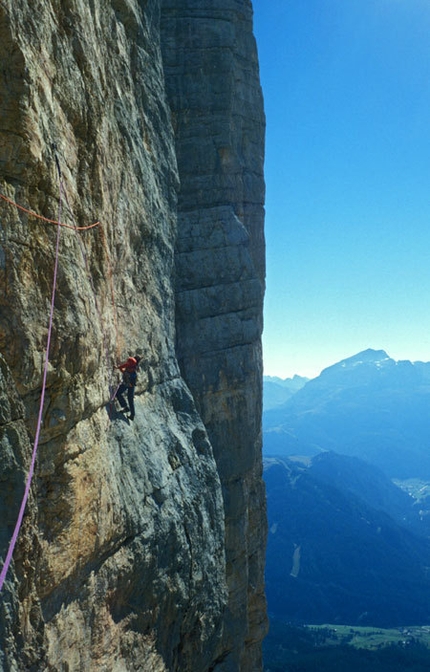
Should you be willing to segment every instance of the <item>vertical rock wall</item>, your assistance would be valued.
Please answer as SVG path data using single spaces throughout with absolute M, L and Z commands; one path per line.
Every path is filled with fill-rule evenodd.
M 226 553 L 229 596 L 224 637 L 222 670 L 260 670 L 261 640 L 266 629 L 263 578 L 266 525 L 265 498 L 261 477 L 261 387 L 262 373 L 261 342 L 265 252 L 263 232 L 264 181 L 263 176 L 264 134 L 265 124 L 256 50 L 252 29 L 252 9 L 249 0 L 162 0 L 162 40 L 168 96 L 173 115 L 180 180 L 176 253 L 177 349 L 181 371 L 193 394 L 213 447 L 222 484 L 226 519 Z
M 209 192 L 191 207 L 193 166 L 187 166 L 180 130 L 187 127 L 190 112 L 172 96 L 173 53 L 185 88 L 196 75 L 178 41 L 176 18 L 157 0 L 1 0 L 0 9 L 0 193 L 54 221 L 61 207 L 61 221 L 82 227 L 98 220 L 102 226 L 82 233 L 61 229 L 58 282 L 43 423 L 34 481 L 22 529 L 0 603 L 0 670 L 171 671 L 260 670 L 259 645 L 263 630 L 262 565 L 265 520 L 259 456 L 261 359 L 259 350 L 263 277 L 262 218 L 262 113 L 241 116 L 233 104 L 233 80 L 243 80 L 238 89 L 255 102 L 260 100 L 248 2 L 221 5 L 211 31 L 218 41 L 223 33 L 250 46 L 249 52 L 240 47 L 225 61 L 220 50 L 218 67 L 228 74 L 220 118 L 222 146 L 217 144 L 217 128 L 210 126 L 199 140 L 190 129 L 196 155 L 203 161 L 210 133 L 216 149 L 198 192 Z M 0 201 L 0 557 L 5 556 L 17 514 L 28 468 L 40 396 L 54 258 L 56 228 Z M 110 387 L 118 382 L 112 364 L 137 351 L 142 357 L 134 424 L 108 405 Z M 203 76 L 194 94 L 207 109 L 207 91 L 222 83 Z M 170 97 L 166 97 L 160 38 L 161 11 Z M 225 288 L 212 282 L 224 266 Z M 63 177 L 61 191 L 56 167 L 54 142 Z M 177 258 L 178 293 L 175 298 L 175 247 Z M 201 13 L 198 4 L 190 9 L 194 21 Z M 177 152 L 181 184 L 179 217 Z M 202 330 L 195 328 L 196 309 Z M 218 350 L 219 359 L 210 357 L 210 350 Z M 205 285 L 204 265 L 211 280 Z

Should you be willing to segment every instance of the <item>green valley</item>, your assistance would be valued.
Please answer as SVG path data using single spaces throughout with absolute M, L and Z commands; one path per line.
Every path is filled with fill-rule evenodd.
M 319 625 L 299 626 L 272 620 L 269 634 L 264 643 L 264 672 L 350 672 L 367 670 L 365 672 L 427 672 L 430 667 L 430 626 L 413 626 L 388 629 L 342 625 Z

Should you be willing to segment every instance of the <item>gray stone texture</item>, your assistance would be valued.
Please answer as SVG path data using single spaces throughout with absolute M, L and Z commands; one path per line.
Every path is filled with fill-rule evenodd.
M 100 220 L 100 226 L 81 233 L 61 228 L 58 280 L 45 404 L 35 475 L 22 529 L 0 601 L 0 671 L 204 672 L 261 670 L 261 641 L 265 628 L 265 607 L 262 586 L 266 512 L 261 477 L 261 361 L 260 344 L 264 265 L 262 222 L 263 184 L 262 174 L 263 118 L 249 2 L 211 3 L 182 3 L 181 12 L 190 16 L 186 41 L 176 3 L 157 0 L 2 0 L 0 7 L 0 193 L 46 217 L 73 225 L 84 226 Z M 40 395 L 53 271 L 56 228 L 0 200 L 0 557 L 4 559 L 15 522 L 31 456 Z M 112 366 L 135 352 L 142 356 L 133 423 L 109 404 L 110 391 L 120 380 Z M 62 174 L 61 188 L 55 160 L 54 142 Z
M 265 275 L 263 158 L 265 121 L 258 72 L 257 52 L 252 31 L 252 8 L 250 2 L 235 0 L 163 0 L 162 41 L 168 98 L 172 111 L 181 186 L 178 205 L 178 235 L 176 245 L 176 274 L 177 354 L 182 374 L 191 390 L 211 441 L 222 484 L 225 510 L 227 575 L 229 598 L 225 624 L 222 660 L 214 669 L 225 671 L 261 669 L 261 641 L 266 629 L 263 577 L 266 528 L 265 498 L 261 477 L 261 355 L 262 307 Z

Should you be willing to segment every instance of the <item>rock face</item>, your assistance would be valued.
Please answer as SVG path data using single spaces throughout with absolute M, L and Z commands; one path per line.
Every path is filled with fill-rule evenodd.
M 176 265 L 177 307 L 177 351 L 181 371 L 192 392 L 212 444 L 223 488 L 226 523 L 226 553 L 229 599 L 223 648 L 231 652 L 221 668 L 227 670 L 260 670 L 260 643 L 265 630 L 263 577 L 265 525 L 265 500 L 261 477 L 261 437 L 260 433 L 262 368 L 260 343 L 264 274 L 263 205 L 264 200 L 263 155 L 264 120 L 256 54 L 252 33 L 251 3 L 232 0 L 171 0 L 166 3 L 162 21 L 163 49 L 168 96 L 173 114 L 181 187 L 179 197 Z M 244 640 L 248 646 L 241 650 L 234 643 Z
M 73 226 L 101 225 L 80 232 L 61 227 L 57 287 L 44 412 L 36 469 L 24 522 L 0 601 L 0 670 L 260 671 L 261 641 L 266 628 L 263 575 L 266 516 L 261 473 L 261 322 L 264 274 L 262 153 L 264 122 L 250 6 L 246 0 L 215 2 L 104 0 L 98 2 L 5 0 L 0 5 L 0 194 L 49 219 Z M 0 557 L 5 558 L 23 492 L 38 412 L 55 254 L 56 226 L 0 202 Z M 112 366 L 134 352 L 141 355 L 134 424 L 109 404 L 110 391 L 120 381 Z

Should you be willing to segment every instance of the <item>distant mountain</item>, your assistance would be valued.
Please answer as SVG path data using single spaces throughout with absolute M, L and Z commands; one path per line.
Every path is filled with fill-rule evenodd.
M 413 533 L 405 527 L 415 515 L 409 497 L 389 481 L 382 473 L 358 459 L 327 453 L 314 457 L 307 464 L 285 459 L 266 459 L 264 474 L 266 484 L 269 528 L 266 565 L 266 586 L 269 614 L 279 620 L 309 623 L 340 623 L 387 626 L 428 623 L 430 618 L 430 540 Z
M 314 455 L 327 450 L 359 457 L 378 466 L 391 477 L 408 478 L 419 476 L 430 479 L 430 363 L 392 360 L 383 349 L 378 351 L 369 349 L 323 370 L 320 376 L 309 381 L 284 403 L 276 407 L 264 409 L 263 420 L 264 440 L 264 455 L 269 456 Z
M 430 539 L 430 497 L 422 496 L 424 488 L 428 493 L 427 485 L 421 481 L 413 488 L 404 482 L 395 483 L 380 469 L 356 457 L 347 456 L 332 452 L 323 452 L 311 459 L 309 471 L 315 479 L 342 491 L 347 495 L 352 495 L 359 498 L 368 506 L 378 511 L 382 511 L 387 514 L 399 525 L 419 535 Z
M 308 378 L 296 375 L 292 378 L 282 379 L 278 377 L 268 376 L 263 376 L 263 407 L 267 410 L 274 408 L 284 403 L 308 382 Z

